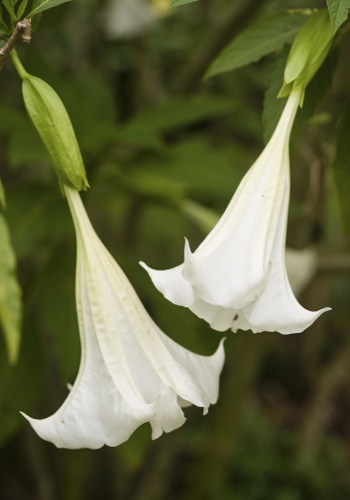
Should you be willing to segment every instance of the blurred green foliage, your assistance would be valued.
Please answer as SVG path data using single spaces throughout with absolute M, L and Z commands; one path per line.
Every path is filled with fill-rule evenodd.
M 296 248 L 319 245 L 321 252 L 319 271 L 300 299 L 305 308 L 314 309 L 329 305 L 334 309 L 302 334 L 287 337 L 276 334 L 226 333 L 227 360 L 223 374 L 220 400 L 204 418 L 197 407 L 185 409 L 188 420 L 182 428 L 151 443 L 149 426 L 142 426 L 126 444 L 114 449 L 66 451 L 40 441 L 19 413 L 19 409 L 38 419 L 50 415 L 61 405 L 78 370 L 80 350 L 74 298 L 75 239 L 73 226 L 46 153 L 25 112 L 21 96 L 21 83 L 9 60 L 0 74 L 0 174 L 6 193 L 6 220 L 18 264 L 18 277 L 23 293 L 23 323 L 20 355 L 16 367 L 8 365 L 4 338 L 0 338 L 0 468 L 1 500 L 109 499 L 148 500 L 166 499 L 344 500 L 350 496 L 349 474 L 350 396 L 347 381 L 350 365 L 349 342 L 348 285 L 350 239 L 342 232 L 337 197 L 331 166 L 335 153 L 334 138 L 341 122 L 336 174 L 344 208 L 349 201 L 346 188 L 349 123 L 342 118 L 350 87 L 347 57 L 350 41 L 346 34 L 333 54 L 317 74 L 306 93 L 305 102 L 295 126 L 292 143 L 292 199 L 287 244 Z M 137 261 L 142 260 L 154 268 L 168 268 L 181 262 L 185 235 L 194 249 L 202 241 L 205 231 L 226 206 L 238 184 L 263 147 L 263 132 L 268 139 L 281 111 L 281 101 L 275 97 L 281 85 L 287 52 L 272 54 L 253 64 L 202 82 L 193 68 L 224 31 L 222 20 L 235 15 L 230 0 L 199 0 L 160 17 L 149 30 L 127 40 L 105 40 L 102 17 L 104 3 L 96 0 L 75 0 L 44 12 L 30 46 L 17 48 L 26 70 L 48 82 L 60 96 L 71 118 L 84 158 L 91 189 L 82 196 L 91 220 L 103 242 L 122 266 L 153 318 L 166 334 L 188 348 L 207 355 L 215 349 L 221 336 L 188 311 L 166 301 L 155 289 Z M 275 10 L 324 7 L 322 1 L 262 0 L 251 2 L 248 14 L 237 18 L 237 32 Z M 231 41 L 230 33 L 221 41 L 220 51 Z M 211 54 L 202 70 L 203 75 L 214 59 Z M 184 81 L 192 83 L 184 90 Z

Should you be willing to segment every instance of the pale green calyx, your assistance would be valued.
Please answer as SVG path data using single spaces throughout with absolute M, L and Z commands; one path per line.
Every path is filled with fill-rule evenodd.
M 284 84 L 279 94 L 279 97 L 289 95 L 293 88 L 302 88 L 304 90 L 319 68 L 322 64 L 331 46 L 333 37 L 332 28 L 327 9 L 321 9 L 310 16 L 298 33 L 292 45 L 288 58 L 284 74 Z
M 12 59 L 19 74 L 23 80 L 22 90 L 26 109 L 49 154 L 52 165 L 57 176 L 62 183 L 76 190 L 86 190 L 89 186 L 82 157 L 69 116 L 60 98 L 54 90 L 47 83 L 40 79 L 27 73 L 18 58 L 17 54 L 13 54 Z

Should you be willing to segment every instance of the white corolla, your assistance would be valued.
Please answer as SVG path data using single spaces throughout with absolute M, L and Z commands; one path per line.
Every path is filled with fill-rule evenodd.
M 154 270 L 141 263 L 148 272 L 155 286 L 173 303 L 187 307 L 210 324 L 212 328 L 221 331 L 231 328 L 234 332 L 239 329 L 257 331 L 277 331 L 284 334 L 300 332 L 312 324 L 327 308 L 314 312 L 304 309 L 295 298 L 288 280 L 285 261 L 285 245 L 290 187 L 289 144 L 290 133 L 301 96 L 301 89 L 292 90 L 273 136 L 260 156 L 244 177 L 222 217 L 195 252 L 191 252 L 188 242 L 185 242 L 184 263 L 174 268 L 162 271 Z
M 209 406 L 217 401 L 218 395 L 219 377 L 224 361 L 224 352 L 222 341 L 215 354 L 209 357 L 197 355 L 176 344 L 159 329 L 148 315 L 131 285 L 118 265 L 100 241 L 92 227 L 78 193 L 65 186 L 65 191 L 74 222 L 77 239 L 76 299 L 81 343 L 81 363 L 77 378 L 65 402 L 52 416 L 40 420 L 25 416 L 40 437 L 53 443 L 58 447 L 73 448 L 99 448 L 104 445 L 115 446 L 127 440 L 137 427 L 146 422 L 151 423 L 153 440 L 165 432 L 169 432 L 181 426 L 186 421 L 181 407 L 192 404 L 203 408 L 205 414 Z

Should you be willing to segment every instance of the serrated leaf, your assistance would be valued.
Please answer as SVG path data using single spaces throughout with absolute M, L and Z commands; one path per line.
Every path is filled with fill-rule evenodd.
M 9 360 L 12 364 L 16 362 L 19 350 L 21 334 L 20 328 L 21 320 L 21 291 L 15 276 L 15 257 L 11 245 L 8 229 L 4 217 L 0 214 L 0 320 L 5 338 Z
M 263 122 L 263 132 L 265 143 L 270 139 L 281 115 L 287 98 L 277 98 L 278 94 L 283 84 L 284 69 L 288 57 L 289 47 L 285 47 L 281 54 L 279 56 L 271 75 L 270 85 L 269 86 L 265 93 L 263 107 L 262 124 Z
M 206 73 L 205 79 L 223 72 L 231 71 L 257 61 L 268 54 L 276 52 L 282 49 L 285 44 L 291 43 L 308 16 L 304 12 L 296 11 L 278 11 L 264 16 L 246 29 L 225 48 L 214 61 Z
M 35 15 L 39 14 L 39 13 L 57 6 L 64 3 L 71 1 L 72 0 L 34 0 L 32 9 L 30 13 L 28 14 L 28 18 L 34 17 Z
M 173 0 L 169 7 L 169 10 L 175 7 L 176 7 L 190 3 L 192 3 L 199 0 Z
M 332 25 L 333 34 L 335 34 L 341 25 L 347 20 L 350 8 L 350 0 L 327 0 L 328 10 Z
M 350 200 L 349 196 L 350 188 L 349 148 L 350 113 L 349 105 L 346 107 L 342 122 L 338 130 L 336 140 L 337 151 L 333 166 L 333 171 L 341 214 L 342 218 L 343 226 L 346 232 L 350 232 Z

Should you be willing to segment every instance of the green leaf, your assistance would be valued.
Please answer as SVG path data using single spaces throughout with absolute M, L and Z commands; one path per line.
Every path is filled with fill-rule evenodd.
M 16 362 L 18 355 L 21 335 L 20 331 L 21 319 L 21 291 L 15 276 L 15 256 L 11 246 L 9 234 L 6 222 L 3 216 L 0 214 L 0 320 L 5 338 L 9 360 L 12 364 Z
M 263 17 L 247 28 L 222 51 L 209 68 L 205 76 L 207 78 L 223 72 L 231 71 L 257 61 L 268 54 L 279 51 L 286 43 L 291 43 L 299 30 L 307 18 L 306 12 L 296 11 L 278 11 Z
M 166 132 L 198 122 L 210 119 L 233 112 L 235 107 L 230 100 L 217 97 L 203 95 L 199 95 L 195 97 L 185 98 L 174 98 L 166 101 L 157 106 L 143 110 L 135 119 L 130 121 L 121 131 L 119 136 L 122 140 L 127 141 L 140 146 L 147 146 L 153 149 L 158 149 L 162 147 L 162 143 L 160 137 L 160 133 Z
M 212 148 L 206 140 L 193 139 L 189 141 L 184 141 L 167 149 L 167 155 L 139 157 L 132 165 L 125 165 L 118 175 L 115 170 L 116 185 L 125 189 L 139 196 L 161 200 L 171 204 L 177 204 L 187 196 L 203 199 L 207 202 L 216 203 L 220 208 L 224 209 L 234 190 L 238 186 L 243 174 L 251 164 L 251 157 L 247 157 L 241 148 Z M 237 169 L 232 166 L 239 165 Z
M 350 200 L 349 196 L 350 188 L 349 148 L 350 113 L 349 105 L 346 107 L 342 122 L 338 131 L 336 140 L 337 152 L 333 165 L 333 170 L 337 193 L 343 225 L 346 232 L 350 232 Z
M 199 0 L 173 0 L 169 7 L 169 9 L 190 3 L 192 3 Z
M 23 15 L 27 6 L 28 2 L 28 0 L 23 0 L 20 5 L 17 12 L 17 19 L 20 19 Z
M 350 8 L 350 0 L 327 0 L 327 4 L 330 18 L 332 24 L 333 34 L 335 34 L 341 25 L 347 20 Z
M 11 21 L 16 21 L 16 16 L 14 12 L 14 8 L 15 2 L 12 0 L 2 0 L 2 3 L 8 12 L 11 18 Z
M 0 34 L 3 35 L 10 35 L 8 26 L 6 24 L 3 19 L 3 12 L 2 7 L 0 2 Z
M 72 77 L 68 80 L 52 74 L 52 81 L 55 81 L 55 88 L 64 103 L 71 120 L 74 124 L 74 128 L 79 145 L 84 153 L 97 155 L 105 151 L 105 147 L 108 143 L 115 144 L 117 127 L 115 125 L 114 98 L 110 88 L 106 84 L 98 73 L 91 72 L 80 72 L 74 77 Z M 89 102 L 88 106 L 81 106 L 81 102 Z M 79 100 L 76 98 L 79 94 Z
M 50 9 L 59 5 L 67 2 L 72 0 L 34 0 L 32 10 L 28 15 L 28 18 L 33 17 L 42 11 Z
M 270 85 L 269 86 L 265 93 L 264 99 L 262 120 L 263 126 L 263 132 L 265 143 L 270 139 L 276 127 L 286 102 L 286 98 L 279 98 L 277 97 L 283 83 L 284 71 L 289 52 L 289 48 L 286 46 L 279 56 L 271 75 Z

